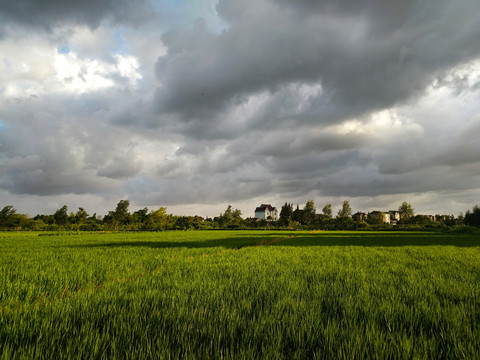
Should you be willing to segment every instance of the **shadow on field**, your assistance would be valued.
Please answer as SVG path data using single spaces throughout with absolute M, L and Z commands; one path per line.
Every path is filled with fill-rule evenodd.
M 469 235 L 460 235 L 429 233 L 377 233 L 373 234 L 365 233 L 333 234 L 329 233 L 324 235 L 320 233 L 318 234 L 301 234 L 292 238 L 286 239 L 278 243 L 271 244 L 271 246 L 349 246 L 376 247 L 391 247 L 414 246 L 445 246 L 468 247 L 480 247 L 480 237 Z
M 91 244 L 71 245 L 71 247 L 84 248 L 100 248 L 123 247 L 139 247 L 162 248 L 209 248 L 220 247 L 232 249 L 237 249 L 248 246 L 253 246 L 260 242 L 263 239 L 254 237 L 249 239 L 241 238 L 231 238 L 200 241 L 158 241 L 154 240 L 148 241 L 135 241 L 137 240 L 129 241 L 115 241 Z
M 308 234 L 291 232 L 267 233 L 263 236 L 246 232 L 245 235 L 234 234 L 237 236 L 224 238 L 201 241 L 159 241 L 155 240 L 147 241 L 128 240 L 97 243 L 93 244 L 82 244 L 72 245 L 72 247 L 92 248 L 133 247 L 166 248 L 209 248 L 220 247 L 230 249 L 237 249 L 254 246 L 286 246 L 290 247 L 331 246 L 389 247 L 418 246 L 445 246 L 468 247 L 480 247 L 480 238 L 476 235 L 429 233 L 317 233 Z

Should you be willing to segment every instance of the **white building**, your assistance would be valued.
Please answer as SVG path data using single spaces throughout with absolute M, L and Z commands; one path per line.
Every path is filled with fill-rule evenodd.
M 278 218 L 278 213 L 276 208 L 271 206 L 270 204 L 262 204 L 262 205 L 256 208 L 255 211 L 255 218 L 259 219 L 260 220 L 272 220 L 276 221 Z

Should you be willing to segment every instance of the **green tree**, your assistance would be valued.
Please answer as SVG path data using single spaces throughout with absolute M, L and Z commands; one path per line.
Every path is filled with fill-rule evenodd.
M 304 223 L 303 210 L 300 210 L 298 203 L 296 207 L 296 208 L 293 212 L 292 216 L 292 220 L 301 224 L 303 224 Z
M 75 222 L 77 226 L 77 230 L 80 230 L 81 226 L 85 224 L 86 223 L 89 216 L 89 215 L 81 206 L 75 215 Z
M 56 224 L 60 226 L 65 226 L 68 220 L 68 209 L 67 205 L 63 205 L 60 209 L 57 210 L 53 216 Z
M 414 216 L 414 210 L 412 206 L 412 205 L 405 201 L 404 200 L 400 206 L 399 206 L 398 210 L 400 214 L 400 217 L 401 221 L 405 221 Z
M 144 208 L 133 212 L 132 216 L 132 220 L 131 229 L 139 230 L 145 227 L 147 222 L 148 216 L 148 208 L 146 207 Z
M 475 226 L 480 227 L 480 209 L 476 204 L 472 209 L 472 211 L 468 210 L 467 211 L 464 218 L 464 223 L 468 226 Z
M 128 212 L 128 208 L 130 204 L 129 200 L 120 200 L 117 205 L 115 211 L 110 211 L 109 214 L 110 218 L 112 219 L 115 231 L 117 231 L 119 227 L 127 218 L 129 214 Z
M 232 222 L 233 218 L 233 212 L 231 204 L 230 206 L 229 204 L 227 208 L 225 211 L 220 217 L 221 217 L 221 221 L 223 222 L 224 226 L 227 226 Z
M 332 205 L 329 203 L 325 205 L 322 210 L 323 215 L 328 218 L 332 218 L 332 213 L 333 215 L 332 209 Z
M 89 216 L 89 214 L 83 209 L 85 208 L 80 207 L 76 214 L 75 213 L 75 218 L 77 223 L 82 223 L 86 222 Z
M 346 201 L 343 201 L 342 207 L 338 212 L 337 217 L 340 218 L 347 218 L 351 217 L 352 211 L 350 204 L 348 200 L 344 200 Z
M 316 209 L 313 200 L 309 200 L 304 207 L 303 212 L 303 220 L 305 225 L 309 225 L 313 223 L 315 219 L 316 213 Z
M 8 228 L 13 226 L 13 218 L 16 213 L 16 208 L 12 205 L 6 205 L 0 212 L 0 227 L 3 227 Z
M 23 229 L 25 230 L 29 230 L 33 229 L 35 222 L 35 221 L 24 214 L 23 214 L 16 213 L 12 215 L 11 220 L 11 225 L 14 229 L 19 230 Z
M 228 205 L 228 206 L 224 213 L 219 215 L 218 220 L 218 222 L 220 226 L 226 228 L 226 227 L 230 228 L 234 228 L 241 227 L 242 220 L 241 215 L 241 211 L 238 209 L 233 210 L 231 205 Z
M 279 221 L 281 225 L 288 226 L 288 225 L 292 219 L 293 213 L 293 205 L 286 202 L 282 207 L 280 213 L 279 217 Z
M 166 212 L 166 208 L 164 207 L 160 207 L 159 209 L 151 212 L 148 216 L 148 229 L 151 230 L 166 230 L 169 224 L 169 217 Z

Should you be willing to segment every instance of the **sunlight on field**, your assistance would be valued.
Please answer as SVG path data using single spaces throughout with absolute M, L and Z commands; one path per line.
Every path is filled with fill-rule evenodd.
M 474 358 L 480 353 L 480 239 L 473 235 L 433 233 L 387 233 L 227 231 L 199 231 L 195 232 L 61 234 L 29 233 L 0 233 L 0 358 L 48 358 L 55 354 L 57 358 L 263 358 Z

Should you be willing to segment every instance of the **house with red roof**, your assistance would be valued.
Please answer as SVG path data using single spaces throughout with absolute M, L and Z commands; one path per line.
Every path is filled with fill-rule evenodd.
M 278 213 L 277 209 L 269 204 L 261 204 L 260 206 L 255 209 L 255 218 L 261 220 L 271 220 L 276 221 L 278 218 Z

